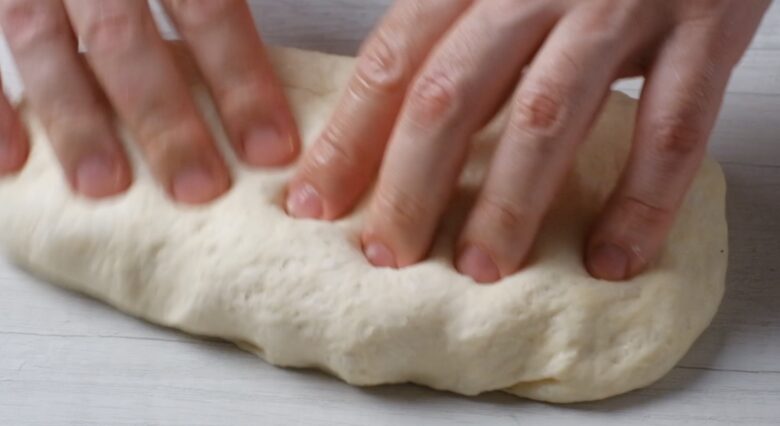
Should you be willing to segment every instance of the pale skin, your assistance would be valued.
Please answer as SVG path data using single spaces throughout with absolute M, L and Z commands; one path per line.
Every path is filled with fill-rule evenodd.
M 583 262 L 593 277 L 618 281 L 640 274 L 656 258 L 703 157 L 732 70 L 746 50 L 770 2 L 764 0 L 397 0 L 361 49 L 355 73 L 329 124 L 311 149 L 303 154 L 287 192 L 287 212 L 297 218 L 334 220 L 349 214 L 376 181 L 361 242 L 367 258 L 375 266 L 402 268 L 424 260 L 454 190 L 471 137 L 508 101 L 509 118 L 486 180 L 459 239 L 453 266 L 479 283 L 494 282 L 523 268 L 542 222 L 612 84 L 624 76 L 645 76 L 630 158 L 617 188 L 592 227 L 583 251 Z M 0 0 L 0 21 L 25 83 L 30 106 L 41 116 L 71 188 L 83 196 L 100 199 L 121 193 L 133 183 L 127 159 L 116 136 L 110 112 L 113 108 L 135 136 L 153 173 L 176 202 L 206 204 L 230 189 L 230 174 L 189 94 L 184 79 L 153 25 L 145 0 Z M 258 167 L 286 166 L 297 158 L 300 144 L 295 124 L 245 3 L 237 0 L 163 0 L 211 90 L 236 153 L 247 164 Z M 4 96 L 0 101 L 0 174 L 11 174 L 23 167 L 29 147 L 16 113 Z M 77 55 L 77 37 L 86 45 L 86 60 Z

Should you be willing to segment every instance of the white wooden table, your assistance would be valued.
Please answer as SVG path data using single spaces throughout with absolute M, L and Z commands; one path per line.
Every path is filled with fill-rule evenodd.
M 359 390 L 319 373 L 282 370 L 270 366 L 226 343 L 202 340 L 153 326 L 115 312 L 99 303 L 34 280 L 0 260 L 0 425 L 71 425 L 148 424 L 175 425 L 286 424 L 358 425 L 371 424 L 527 424 L 780 425 L 780 5 L 775 4 L 752 48 L 736 74 L 712 143 L 712 152 L 724 165 L 730 188 L 728 204 L 732 252 L 726 297 L 714 323 L 675 370 L 651 387 L 602 402 L 564 406 L 535 403 L 496 393 L 472 399 L 406 385 Z M 268 39 L 281 43 L 338 52 L 352 52 L 389 0 L 259 0 L 253 5 Z M 630 92 L 637 90 L 635 81 L 620 86 Z

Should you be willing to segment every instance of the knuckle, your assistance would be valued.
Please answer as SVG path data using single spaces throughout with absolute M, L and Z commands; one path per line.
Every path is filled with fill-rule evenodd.
M 145 23 L 142 14 L 135 13 L 126 4 L 111 2 L 103 2 L 106 7 L 94 8 L 87 16 L 80 35 L 87 49 L 94 52 L 125 51 L 139 44 Z
M 10 45 L 17 49 L 24 49 L 42 41 L 52 40 L 67 35 L 67 30 L 64 20 L 47 4 L 43 2 L 24 0 L 10 0 L 3 4 L 0 18 L 4 32 Z
M 94 109 L 84 108 L 76 109 L 70 108 L 67 112 L 63 110 L 52 112 L 44 116 L 45 123 L 47 130 L 52 136 L 52 144 L 57 151 L 63 151 L 78 150 L 80 146 L 91 143 L 97 134 L 103 133 L 100 117 L 102 117 L 102 111 Z
M 519 229 L 529 223 L 530 214 L 519 207 L 506 198 L 490 193 L 486 193 L 481 198 L 479 206 L 479 210 L 488 223 L 502 231 L 511 231 L 514 233 Z
M 156 140 L 159 136 L 167 133 L 168 129 L 174 129 L 188 123 L 195 124 L 202 123 L 199 119 L 199 115 L 188 94 L 157 92 L 151 94 L 148 90 L 144 93 L 134 94 L 142 91 L 131 88 L 127 91 L 132 94 L 116 103 L 123 105 L 128 112 L 127 122 L 136 133 L 142 142 Z
M 676 9 L 678 15 L 677 17 L 679 21 L 689 23 L 693 25 L 709 25 L 721 19 L 724 9 L 730 2 L 727 0 L 690 0 L 681 4 L 681 7 Z
M 696 125 L 692 124 L 693 119 L 687 119 L 683 117 L 661 119 L 653 125 L 655 136 L 655 141 L 654 145 L 662 156 L 682 157 L 686 157 L 698 151 L 704 147 L 704 142 L 700 132 Z
M 417 79 L 410 90 L 408 97 L 408 118 L 422 125 L 440 124 L 454 118 L 460 106 L 461 102 L 458 88 L 456 84 L 449 76 L 442 72 L 427 72 Z
M 556 83 L 544 82 L 532 90 L 523 91 L 519 95 L 513 120 L 514 126 L 532 133 L 544 135 L 557 134 L 563 127 L 566 102 L 561 94 L 565 92 Z
M 421 200 L 415 196 L 401 189 L 385 185 L 379 187 L 375 196 L 375 203 L 376 211 L 380 212 L 384 217 L 388 218 L 390 222 L 404 228 L 409 228 L 416 227 L 428 215 L 429 210 Z
M 202 124 L 197 120 L 189 118 L 178 118 L 180 119 L 148 120 L 142 124 L 141 137 L 139 141 L 147 157 L 153 164 L 157 165 L 169 163 L 173 159 L 191 157 L 199 147 L 208 145 L 208 133 Z
M 228 84 L 213 89 L 220 108 L 226 116 L 235 117 L 250 116 L 255 115 L 259 111 L 263 113 L 267 113 L 269 109 L 264 103 L 268 98 L 270 90 L 264 90 L 266 85 L 260 79 L 253 75 L 233 78 Z
M 513 127 L 508 130 L 505 137 L 507 142 L 515 152 L 513 154 L 538 161 L 554 158 L 558 154 L 561 149 L 562 145 L 556 138 L 544 135 L 540 135 L 529 132 L 526 129 Z
M 316 169 L 335 170 L 342 172 L 352 170 L 357 163 L 355 154 L 345 146 L 342 128 L 337 124 L 330 124 L 323 132 L 311 153 L 311 163 Z
M 637 24 L 648 21 L 648 14 L 654 10 L 644 2 L 636 0 L 603 0 L 587 4 L 588 10 L 583 13 L 577 15 L 579 19 L 575 24 L 580 34 L 592 41 L 607 46 L 618 46 L 625 43 L 625 37 L 637 33 L 636 28 Z
M 131 130 L 150 161 L 156 164 L 156 160 L 168 158 L 172 155 L 191 155 L 201 147 L 216 149 L 209 129 L 189 92 L 179 90 L 175 86 L 165 90 L 151 90 L 146 86 L 132 84 L 123 92 L 123 96 L 118 97 L 114 103 L 123 113 L 123 119 Z
M 519 8 L 517 0 L 493 0 L 485 2 L 478 2 L 474 9 L 472 17 L 478 21 L 480 28 L 487 29 L 498 34 L 515 33 L 524 25 L 528 24 L 529 16 L 536 16 L 541 17 L 541 8 L 546 7 L 537 2 L 526 2 Z
M 408 78 L 408 65 L 402 53 L 404 49 L 400 48 L 397 42 L 393 42 L 391 37 L 381 30 L 372 42 L 368 44 L 364 52 L 359 59 L 356 70 L 356 77 L 357 91 L 362 92 L 392 95 L 400 94 Z
M 515 0 L 494 0 L 490 2 L 485 2 L 478 4 L 484 17 L 490 20 L 486 22 L 491 24 L 504 22 L 508 18 L 514 18 L 519 15 L 525 15 L 536 6 L 536 3 L 544 3 L 542 2 L 532 2 L 526 1 L 524 7 L 518 7 L 518 2 Z
M 219 21 L 240 3 L 236 0 L 167 0 L 167 5 L 171 14 L 175 16 L 179 25 L 187 29 L 197 30 L 210 23 Z
M 408 23 L 414 23 L 423 22 L 429 17 L 430 9 L 426 3 L 430 2 L 412 1 L 402 1 L 404 0 L 395 2 L 394 9 L 391 13 L 388 14 L 389 19 L 389 23 L 396 25 L 402 25 Z M 429 3 L 441 3 L 441 0 L 437 0 Z
M 670 223 L 674 213 L 669 209 L 642 199 L 638 197 L 629 195 L 625 195 L 619 199 L 617 212 L 619 216 L 623 217 L 628 229 L 656 229 L 658 224 Z
M 539 159 L 552 159 L 561 153 L 561 145 L 558 141 L 551 138 L 529 136 L 531 137 L 523 137 L 519 138 L 516 144 L 518 149 L 530 158 Z
M 566 70 L 568 75 L 583 75 L 588 72 L 587 67 L 580 59 L 576 58 L 573 54 L 566 50 L 562 50 L 558 53 L 559 59 L 558 63 L 561 69 Z

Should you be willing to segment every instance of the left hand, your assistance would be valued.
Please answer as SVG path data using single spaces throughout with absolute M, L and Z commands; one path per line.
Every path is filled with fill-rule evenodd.
M 594 277 L 621 281 L 639 273 L 657 256 L 704 155 L 731 71 L 746 49 L 770 1 L 766 0 L 441 0 L 433 1 L 399 0 L 362 49 L 356 72 L 329 126 L 304 159 L 288 195 L 288 212 L 297 217 L 335 219 L 350 211 L 369 186 L 381 163 L 381 170 L 363 236 L 364 252 L 375 266 L 403 267 L 419 261 L 426 255 L 439 222 L 458 179 L 470 137 L 485 124 L 518 84 L 509 121 L 476 205 L 463 232 L 456 267 L 479 282 L 493 282 L 518 270 L 527 256 L 544 217 L 571 166 L 578 144 L 587 132 L 614 80 L 626 75 L 645 76 L 632 152 L 621 181 L 590 235 L 584 259 Z
M 203 116 L 191 94 L 187 79 L 174 53 L 161 38 L 146 0 L 0 0 L 0 23 L 24 83 L 28 106 L 40 118 L 72 192 L 93 199 L 106 199 L 127 191 L 133 178 L 129 160 L 116 128 L 117 119 L 131 132 L 154 177 L 175 201 L 187 204 L 205 204 L 221 196 L 230 188 L 232 177 Z M 248 6 L 244 0 L 165 0 L 161 1 L 184 41 L 189 55 L 214 98 L 221 121 L 237 156 L 249 165 L 271 167 L 289 164 L 299 153 L 299 135 L 282 88 L 255 27 Z M 0 90 L 0 177 L 20 171 L 27 158 L 30 146 L 18 113 Z M 79 43 L 86 51 L 79 55 Z

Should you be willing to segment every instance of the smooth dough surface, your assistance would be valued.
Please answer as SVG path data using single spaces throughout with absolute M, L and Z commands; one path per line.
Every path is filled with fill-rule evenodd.
M 132 149 L 137 181 L 126 195 L 96 203 L 74 197 L 66 187 L 43 130 L 35 117 L 28 117 L 34 147 L 28 164 L 19 175 L 0 180 L 0 239 L 7 253 L 22 266 L 60 285 L 94 296 L 128 313 L 187 332 L 231 340 L 278 366 L 319 368 L 358 386 L 410 382 L 469 395 L 498 389 L 537 400 L 568 402 L 600 399 L 648 385 L 670 371 L 712 319 L 723 295 L 727 256 L 724 178 L 717 164 L 708 159 L 700 171 L 659 261 L 649 271 L 626 283 L 609 283 L 590 278 L 582 265 L 581 252 L 586 231 L 616 181 L 628 153 L 636 105 L 632 99 L 614 93 L 587 142 L 581 147 L 574 170 L 541 234 L 528 268 L 494 285 L 478 285 L 452 268 L 452 244 L 488 163 L 502 120 L 498 118 L 478 136 L 457 198 L 428 261 L 402 270 L 374 269 L 364 259 L 357 244 L 363 215 L 359 212 L 335 223 L 289 219 L 281 207 L 284 187 L 294 168 L 266 171 L 243 168 L 225 148 L 234 170 L 234 187 L 226 196 L 206 208 L 187 208 L 168 202 Z M 329 116 L 354 65 L 353 59 L 287 49 L 274 49 L 272 57 L 286 85 L 306 142 L 311 143 Z M 200 90 L 199 99 L 223 145 L 225 141 L 207 97 Z

